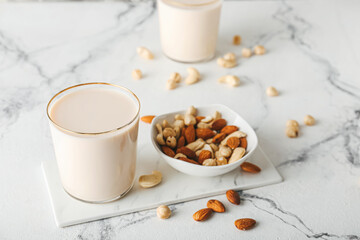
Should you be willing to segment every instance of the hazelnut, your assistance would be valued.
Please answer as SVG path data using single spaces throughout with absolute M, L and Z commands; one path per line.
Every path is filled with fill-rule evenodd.
M 266 50 L 264 47 L 265 46 L 260 45 L 256 45 L 254 48 L 254 53 L 257 55 L 261 55 L 265 54 Z
M 310 115 L 306 115 L 304 118 L 304 123 L 309 126 L 311 126 L 315 124 L 315 118 Z
M 160 205 L 157 209 L 157 216 L 161 219 L 166 219 L 170 217 L 171 215 L 171 211 L 169 207 L 165 205 Z

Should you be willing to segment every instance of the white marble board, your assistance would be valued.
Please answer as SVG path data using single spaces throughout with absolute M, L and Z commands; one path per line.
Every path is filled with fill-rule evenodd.
M 145 146 L 139 151 L 139 155 L 137 166 L 137 176 L 147 173 L 154 166 L 163 173 L 163 180 L 161 184 L 154 188 L 148 189 L 141 188 L 136 181 L 131 191 L 123 198 L 115 202 L 104 204 L 95 204 L 85 203 L 72 198 L 62 188 L 57 166 L 56 161 L 47 161 L 41 162 L 51 201 L 56 223 L 58 227 L 63 227 L 115 216 L 138 211 L 154 208 L 162 204 L 172 204 L 225 193 L 229 189 L 240 190 L 259 187 L 280 182 L 282 178 L 259 146 L 250 161 L 261 167 L 262 171 L 258 174 L 253 174 L 242 172 L 239 168 L 227 174 L 217 177 L 212 177 L 206 178 L 189 176 L 177 171 L 171 167 L 163 160 L 155 161 L 158 157 L 147 148 L 151 146 Z

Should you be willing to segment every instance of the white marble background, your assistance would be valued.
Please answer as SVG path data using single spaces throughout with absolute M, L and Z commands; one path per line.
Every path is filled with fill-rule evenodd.
M 245 1 L 224 3 L 218 51 L 220 55 L 230 50 L 239 53 L 241 48 L 235 48 L 230 44 L 232 35 L 240 33 L 244 40 L 243 47 L 261 43 L 269 50 L 267 55 L 240 60 L 239 67 L 229 70 L 219 69 L 214 62 L 194 65 L 204 74 L 203 80 L 194 86 L 180 88 L 170 92 L 165 90 L 165 82 L 172 71 L 184 73 L 187 65 L 172 62 L 161 55 L 158 33 L 156 8 L 154 2 L 56 3 L 17 3 L 0 5 L 0 233 L 0 239 L 188 239 L 195 237 L 199 239 L 296 239 L 360 239 L 360 128 L 360 44 L 360 1 Z M 49 200 L 40 167 L 40 161 L 54 159 L 45 111 L 46 103 L 54 93 L 70 85 L 91 81 L 105 81 L 120 84 L 134 90 L 140 97 L 143 105 L 142 114 L 157 114 L 185 107 L 190 104 L 223 103 L 237 111 L 255 127 L 262 146 L 285 179 L 281 184 L 241 192 L 243 203 L 239 206 L 226 205 L 229 211 L 202 223 L 193 222 L 192 213 L 205 206 L 207 198 L 171 206 L 173 217 L 165 221 L 157 218 L 154 210 L 146 211 L 61 229 L 55 226 Z M 311 127 L 301 127 L 300 138 L 288 139 L 284 134 L 285 121 L 289 118 L 301 120 L 306 113 L 317 117 L 318 125 Z M 228 72 L 239 75 L 244 85 L 232 90 L 216 83 L 217 77 Z M 257 228 L 247 232 L 240 232 L 233 225 L 234 219 L 250 216 L 258 221 Z M 136 57 L 135 48 L 142 44 L 152 49 L 157 57 L 153 62 L 146 62 Z M 268 85 L 275 85 L 281 92 L 281 96 L 269 99 L 263 94 Z M 140 67 L 146 75 L 144 79 L 136 82 L 130 78 L 131 69 Z M 143 132 L 149 126 L 141 125 Z M 226 201 L 223 195 L 218 200 Z

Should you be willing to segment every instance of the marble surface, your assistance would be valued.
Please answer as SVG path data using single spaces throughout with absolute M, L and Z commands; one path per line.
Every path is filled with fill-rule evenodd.
M 172 71 L 184 73 L 187 65 L 172 62 L 161 55 L 155 4 L 148 1 L 91 3 L 28 3 L 2 4 L 0 8 L 0 135 L 0 239 L 184 239 L 196 236 L 200 239 L 232 239 L 242 237 L 248 239 L 360 239 L 360 128 L 360 67 L 360 29 L 356 26 L 360 19 L 358 1 L 320 1 L 257 1 L 225 2 L 222 13 L 218 55 L 231 51 L 240 52 L 240 48 L 230 45 L 232 35 L 241 34 L 244 47 L 262 43 L 269 51 L 263 56 L 240 60 L 239 66 L 230 70 L 219 69 L 214 61 L 195 65 L 203 75 L 202 81 L 192 86 L 182 86 L 171 92 L 165 91 L 165 82 Z M 50 97 L 59 90 L 73 84 L 90 81 L 105 81 L 120 84 L 135 90 L 142 102 L 142 114 L 158 114 L 187 106 L 191 104 L 222 103 L 239 112 L 256 130 L 263 150 L 267 153 L 286 181 L 279 184 L 241 192 L 243 201 L 240 206 L 229 205 L 226 213 L 215 216 L 203 223 L 194 222 L 191 216 L 197 210 L 205 206 L 207 199 L 172 205 L 173 216 L 166 221 L 157 219 L 154 209 L 61 229 L 56 227 L 40 167 L 41 161 L 54 158 L 45 110 L 46 104 Z M 301 126 L 300 138 L 290 140 L 284 135 L 285 121 L 290 118 L 301 121 L 305 114 L 312 114 L 318 121 L 314 127 Z M 217 84 L 216 78 L 226 73 L 240 75 L 242 86 L 233 89 Z M 234 219 L 250 216 L 258 221 L 256 228 L 247 232 L 240 232 L 233 225 Z M 153 50 L 157 58 L 150 63 L 137 58 L 135 47 L 145 45 Z M 276 98 L 269 98 L 263 93 L 268 85 L 275 85 L 282 94 Z M 132 68 L 141 68 L 146 76 L 137 82 L 130 78 Z M 219 196 L 219 200 L 226 202 L 225 196 Z M 149 127 L 142 123 L 141 128 Z

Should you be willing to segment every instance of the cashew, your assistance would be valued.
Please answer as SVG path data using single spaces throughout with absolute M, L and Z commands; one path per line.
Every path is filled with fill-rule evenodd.
M 166 219 L 170 217 L 171 215 L 171 211 L 169 207 L 165 205 L 160 205 L 157 209 L 157 216 L 161 219 Z
M 249 48 L 243 48 L 242 51 L 242 56 L 246 58 L 247 58 L 251 57 L 252 53 L 252 50 Z
M 144 47 L 138 47 L 137 50 L 138 55 L 143 58 L 145 59 L 149 59 L 148 60 L 155 58 L 154 57 L 151 51 L 148 49 Z
M 174 157 L 176 159 L 180 159 L 178 158 L 183 157 L 187 158 L 187 156 L 181 153 L 177 153 Z
M 262 45 L 256 45 L 254 48 L 254 53 L 257 55 L 261 55 L 265 54 L 266 50 Z
M 217 162 L 216 163 L 216 159 L 207 159 L 201 164 L 204 166 L 216 166 Z
M 200 154 L 202 150 L 201 148 L 200 150 L 198 150 L 195 152 L 197 157 L 199 157 Z
M 217 64 L 222 67 L 227 68 L 231 68 L 236 66 L 237 64 L 236 57 L 234 53 L 227 53 L 222 57 L 217 59 Z
M 228 162 L 228 164 L 234 163 L 235 162 L 241 159 L 245 154 L 246 150 L 244 148 L 240 147 L 236 148 L 235 148 L 232 155 L 231 156 Z
M 165 119 L 164 121 L 163 119 L 162 126 L 164 128 L 171 128 L 172 127 L 169 122 Z
M 213 118 L 215 120 L 217 120 L 221 118 L 222 116 L 220 112 L 216 111 L 215 112 Z
M 315 124 L 315 119 L 314 117 L 310 115 L 306 115 L 304 118 L 304 123 L 309 126 L 311 126 Z
M 167 127 L 169 128 L 165 128 L 163 131 L 163 135 L 165 139 L 166 139 L 171 136 L 174 137 L 176 136 L 176 133 L 174 129 Z
M 181 82 L 181 78 L 182 78 L 180 74 L 176 72 L 175 72 L 171 74 L 170 79 L 173 79 L 176 83 L 180 83 Z
M 237 35 L 236 34 L 233 38 L 233 44 L 236 45 L 240 45 L 241 43 L 241 36 Z
M 195 125 L 196 123 L 196 118 L 192 115 L 186 114 L 184 120 L 185 125 L 187 126 L 191 125 Z
M 171 136 L 167 137 L 166 141 L 166 145 L 170 147 L 171 148 L 175 148 L 177 143 L 176 138 L 174 136 Z
M 176 139 L 178 139 L 180 137 L 181 133 L 181 128 L 179 126 L 175 126 L 177 127 L 174 127 L 174 130 L 176 134 Z
M 220 151 L 215 151 L 215 157 L 218 158 L 222 157 L 220 153 Z
M 168 79 L 166 83 L 166 89 L 169 90 L 175 89 L 177 86 L 177 85 L 176 81 L 172 79 Z
M 271 97 L 278 96 L 279 94 L 276 88 L 272 86 L 268 87 L 266 90 L 266 94 Z
M 227 61 L 236 61 L 236 55 L 233 53 L 228 53 L 224 55 L 223 58 Z
M 218 157 L 220 158 L 216 158 L 216 161 L 218 166 L 221 165 L 226 165 L 227 163 L 227 159 L 224 157 Z
M 197 110 L 194 106 L 190 106 L 187 110 L 186 113 L 187 115 L 191 115 L 195 116 L 197 114 Z
M 237 76 L 233 75 L 227 75 L 220 77 L 218 80 L 219 83 L 225 83 L 233 87 L 235 87 L 239 85 L 240 85 L 240 80 Z
M 139 185 L 144 188 L 149 188 L 153 187 L 157 185 L 161 182 L 162 178 L 162 176 L 161 172 L 157 171 L 152 171 L 152 174 L 148 175 L 143 175 L 139 177 Z
M 206 123 L 208 123 L 212 121 L 213 119 L 213 117 L 209 116 L 205 117 L 205 118 L 201 120 L 201 122 Z
M 157 137 L 156 135 L 156 140 L 159 145 L 165 145 L 165 142 L 163 137 L 162 128 L 160 124 L 158 123 L 157 122 L 156 126 L 158 133 Z
M 219 151 L 220 156 L 226 157 L 230 157 L 232 153 L 232 152 L 231 148 L 226 146 L 220 146 Z
M 187 69 L 188 73 L 189 74 L 185 80 L 185 82 L 188 86 L 189 85 L 193 84 L 199 81 L 200 79 L 200 75 L 197 69 L 196 69 L 192 67 L 191 67 Z
M 197 125 L 198 128 L 211 128 L 211 124 L 202 122 L 199 122 Z
M 138 80 L 142 78 L 142 74 L 141 70 L 137 69 L 136 69 L 132 71 L 132 77 L 134 80 Z
M 185 146 L 195 152 L 200 149 L 204 147 L 205 143 L 205 141 L 203 139 L 199 138 L 197 140 Z
M 184 116 L 180 114 L 176 114 L 174 117 L 175 120 L 184 120 Z
M 177 127 L 179 127 L 181 130 L 185 125 L 184 120 L 175 120 L 173 124 L 174 128 Z
M 215 152 L 219 150 L 219 148 L 216 144 L 212 143 L 210 143 L 210 147 L 212 148 L 213 152 Z
M 223 146 L 227 145 L 227 140 L 232 137 L 236 137 L 238 138 L 245 137 L 248 135 L 245 133 L 240 131 L 236 131 L 232 133 L 225 138 L 221 143 L 221 145 L 225 145 Z

